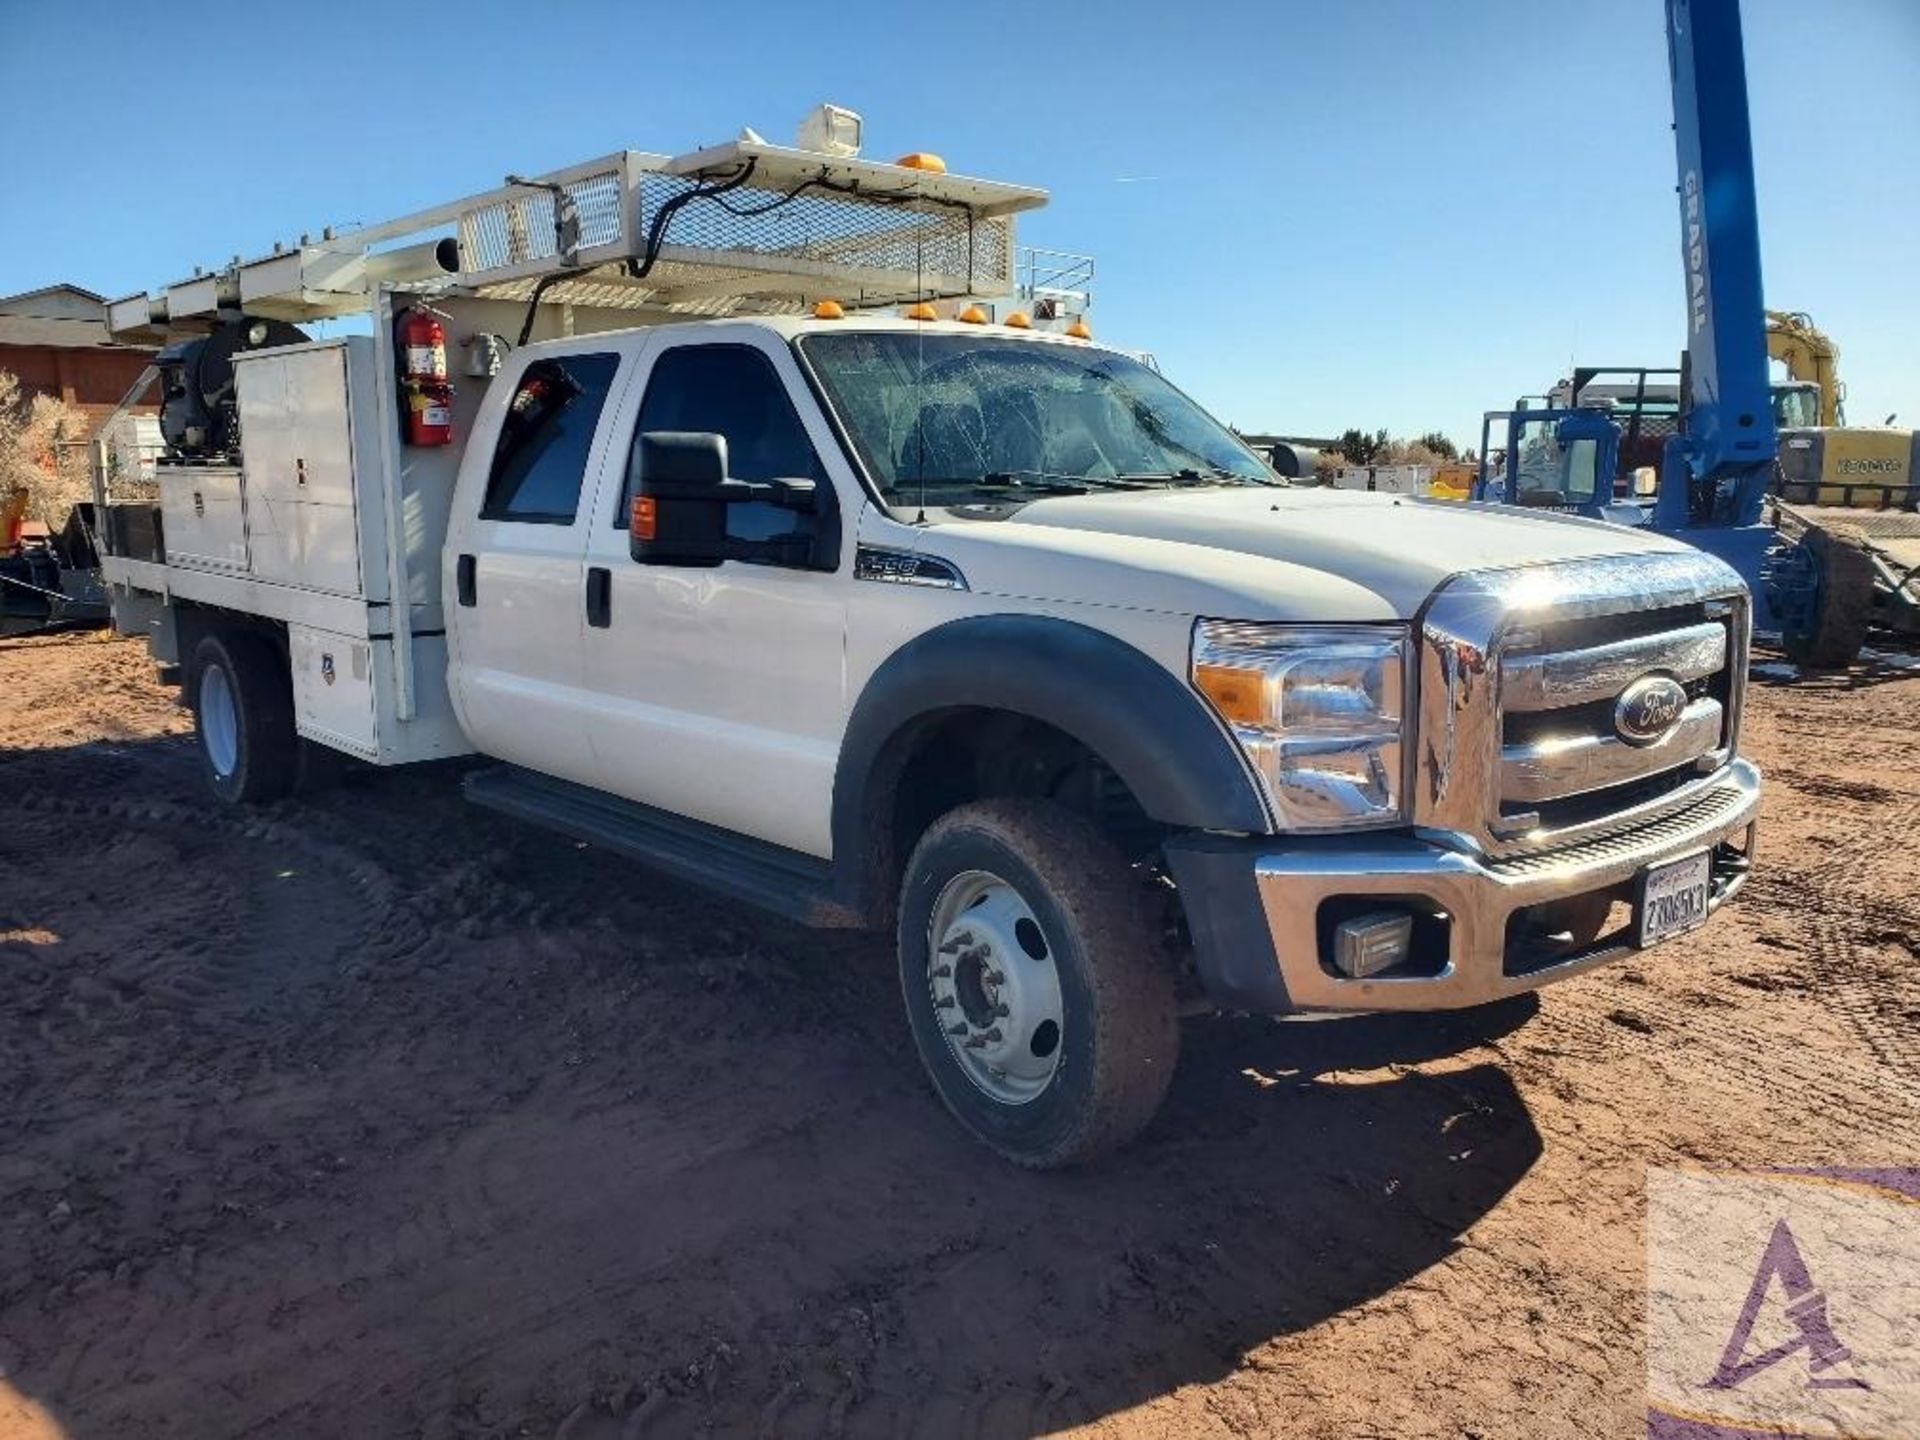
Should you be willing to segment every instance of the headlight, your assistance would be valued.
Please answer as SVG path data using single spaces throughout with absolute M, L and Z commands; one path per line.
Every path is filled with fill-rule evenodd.
M 1391 825 L 1403 821 L 1403 722 L 1408 642 L 1404 626 L 1286 626 L 1202 620 L 1195 626 L 1191 679 L 1228 725 L 1263 781 L 1281 827 L 1292 830 L 1331 830 Z

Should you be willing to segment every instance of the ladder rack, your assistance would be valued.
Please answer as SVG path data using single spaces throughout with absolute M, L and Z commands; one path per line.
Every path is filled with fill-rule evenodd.
M 379 224 L 301 244 L 110 303 L 108 328 L 119 338 L 157 339 L 171 332 L 210 328 L 225 312 L 298 322 L 368 312 L 381 284 L 507 300 L 628 310 L 638 319 L 797 312 L 826 297 L 857 308 L 1011 293 L 1017 286 L 1013 217 L 1046 202 L 1044 190 L 743 140 L 675 157 L 625 150 Z M 436 240 L 458 242 L 457 269 L 427 262 Z

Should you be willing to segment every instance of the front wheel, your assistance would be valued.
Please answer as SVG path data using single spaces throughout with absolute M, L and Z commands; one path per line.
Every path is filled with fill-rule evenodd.
M 1126 1142 L 1151 1120 L 1166 1092 L 1177 1059 L 1179 1036 L 1174 975 L 1144 914 L 1130 866 L 1091 824 L 1045 802 L 1000 800 L 964 805 L 933 823 L 907 865 L 899 910 L 899 954 L 903 993 L 917 1047 L 944 1104 L 968 1130 L 1013 1162 L 1032 1168 L 1052 1168 L 1090 1160 Z

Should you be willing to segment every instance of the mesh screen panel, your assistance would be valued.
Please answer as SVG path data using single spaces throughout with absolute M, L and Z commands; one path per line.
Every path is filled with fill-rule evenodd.
M 750 185 L 683 203 L 669 215 L 656 264 L 642 281 L 607 268 L 550 286 L 544 297 L 552 302 L 630 308 L 662 307 L 689 314 L 725 314 L 741 309 L 791 311 L 803 308 L 803 296 L 830 295 L 876 305 L 921 298 L 1004 292 L 1014 281 L 1011 218 L 976 219 L 963 207 L 893 192 L 850 193 L 806 184 L 796 189 Z M 553 193 L 529 188 L 462 214 L 458 229 L 465 277 L 499 299 L 530 296 L 532 283 L 519 277 L 487 284 L 487 274 L 512 267 L 549 268 L 558 261 Z M 623 172 L 612 167 L 566 184 L 580 221 L 579 248 L 616 244 L 635 257 L 644 252 L 650 227 L 668 203 L 713 183 L 646 169 L 637 174 L 639 225 L 629 234 L 622 212 Z
M 549 190 L 529 188 L 505 200 L 466 212 L 460 219 L 459 238 L 464 272 L 472 274 L 556 256 L 555 197 Z M 613 243 L 622 239 L 620 171 L 608 169 L 564 186 L 579 215 L 581 247 Z
M 860 270 L 924 275 L 930 288 L 959 292 L 1003 285 L 1010 280 L 1011 249 L 1009 224 L 1003 219 L 971 221 L 965 209 L 922 200 L 890 201 L 813 188 L 793 193 L 747 185 L 719 196 L 690 202 L 672 216 L 663 243 L 678 247 L 803 260 Z M 648 226 L 661 205 L 700 183 L 651 171 L 641 179 L 643 215 Z

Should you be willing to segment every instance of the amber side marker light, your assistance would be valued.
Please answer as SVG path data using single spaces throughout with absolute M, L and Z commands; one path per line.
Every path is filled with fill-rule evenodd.
M 1194 683 L 1229 724 L 1259 728 L 1265 722 L 1264 676 L 1259 672 L 1217 665 L 1201 664 L 1194 668 Z
M 813 309 L 813 318 L 825 320 L 836 320 L 844 318 L 844 309 L 839 303 L 830 299 L 823 299 L 817 303 Z
M 652 496 L 636 496 L 632 501 L 630 516 L 630 531 L 632 539 L 644 542 L 652 542 L 656 539 L 657 516 L 657 502 Z

